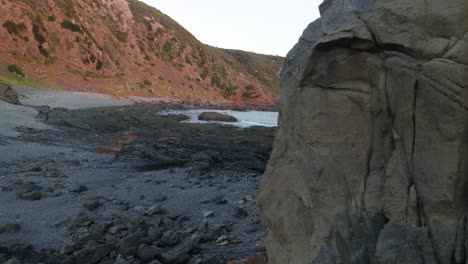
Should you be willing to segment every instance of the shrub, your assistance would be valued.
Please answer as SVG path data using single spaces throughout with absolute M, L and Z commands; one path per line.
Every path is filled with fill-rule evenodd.
M 103 68 L 104 64 L 104 62 L 100 60 L 98 60 L 96 64 L 96 70 L 101 70 Z
M 118 40 L 123 43 L 127 43 L 128 33 L 126 32 L 119 31 L 115 31 L 114 34 L 117 39 Z
M 148 80 L 144 80 L 144 84 L 147 86 L 151 86 L 152 84 L 152 82 Z
M 16 24 L 15 22 L 11 21 L 6 21 L 2 26 L 8 30 L 9 34 L 19 35 L 19 34 L 27 29 L 26 25 L 24 23 Z
M 40 29 L 40 25 L 36 23 L 34 24 L 33 25 L 33 32 L 35 40 L 37 41 L 41 44 L 45 43 L 46 41 L 45 37 L 41 34 Z
M 254 90 L 255 89 L 253 85 L 252 84 L 248 84 L 250 85 L 245 86 L 245 90 L 250 91 Z
M 25 76 L 22 69 L 18 66 L 14 64 L 8 67 L 8 71 L 24 77 Z
M 38 45 L 38 48 L 40 52 L 45 58 L 49 58 L 50 57 L 49 52 L 45 49 L 44 49 L 42 45 Z
M 56 20 L 56 16 L 54 15 L 50 15 L 52 16 L 48 16 L 48 21 L 53 22 L 57 21 Z
M 61 24 L 61 27 L 69 30 L 73 32 L 83 33 L 82 32 L 82 30 L 80 26 L 68 20 L 64 20 Z

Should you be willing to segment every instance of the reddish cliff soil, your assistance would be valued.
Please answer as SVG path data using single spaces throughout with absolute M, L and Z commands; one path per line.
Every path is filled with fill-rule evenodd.
M 199 100 L 211 102 L 272 102 L 276 101 L 278 82 L 277 73 L 283 58 L 233 50 L 224 50 L 204 45 L 176 22 L 156 9 L 136 0 L 2 0 L 0 4 L 0 40 L 0 69 L 14 64 L 22 68 L 25 75 L 46 84 L 67 90 L 100 92 L 124 96 L 138 96 L 171 98 L 185 100 Z

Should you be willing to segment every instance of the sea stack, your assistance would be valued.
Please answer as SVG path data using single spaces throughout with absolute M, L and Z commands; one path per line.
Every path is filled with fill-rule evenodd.
M 322 17 L 309 25 L 296 45 L 288 54 L 280 74 L 280 125 L 274 145 L 273 153 L 263 179 L 258 200 L 263 224 L 268 228 L 265 243 L 271 264 L 335 263 L 467 263 L 468 230 L 467 225 L 468 189 L 468 2 L 464 0 L 430 1 L 377 0 L 333 0 L 324 5 Z

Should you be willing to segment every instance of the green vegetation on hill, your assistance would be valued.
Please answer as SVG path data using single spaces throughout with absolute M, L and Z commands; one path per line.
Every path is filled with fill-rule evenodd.
M 51 1 L 5 0 L 16 17 L 8 16 L 4 19 L 0 18 L 0 24 L 12 37 L 5 40 L 7 43 L 0 52 L 11 54 L 14 60 L 7 62 L 22 65 L 26 63 L 39 64 L 46 67 L 52 64 L 61 63 L 63 78 L 68 74 L 81 76 L 87 87 L 92 87 L 94 79 L 104 76 L 109 80 L 109 84 L 102 84 L 101 88 L 128 92 L 132 92 L 139 89 L 145 92 L 163 91 L 179 98 L 198 98 L 209 100 L 218 100 L 222 97 L 236 101 L 259 98 L 274 101 L 278 93 L 278 72 L 283 59 L 281 57 L 264 55 L 236 50 L 226 50 L 205 45 L 170 17 L 138 0 L 53 0 L 55 8 L 51 8 Z M 27 47 L 35 48 L 26 53 L 16 50 L 28 41 Z M 45 77 L 45 81 L 58 79 Z
M 22 69 L 18 66 L 14 64 L 13 65 L 9 65 L 8 67 L 8 71 L 24 77 L 25 76 Z

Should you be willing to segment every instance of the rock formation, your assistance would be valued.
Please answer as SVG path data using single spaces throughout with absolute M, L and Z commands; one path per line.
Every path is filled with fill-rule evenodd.
M 0 83 L 0 100 L 7 102 L 12 104 L 21 105 L 21 103 L 18 97 L 18 95 L 11 87 L 11 86 L 6 84 Z
M 216 112 L 203 112 L 198 116 L 198 120 L 213 121 L 233 122 L 237 122 L 238 120 L 234 117 L 229 115 Z
M 281 71 L 280 112 L 280 126 L 258 199 L 263 223 L 268 230 L 265 242 L 271 263 L 468 263 L 468 228 L 467 224 L 468 184 L 468 2 L 464 0 L 435 1 L 371 0 L 334 0 L 320 19 L 310 24 L 297 44 L 289 53 Z

